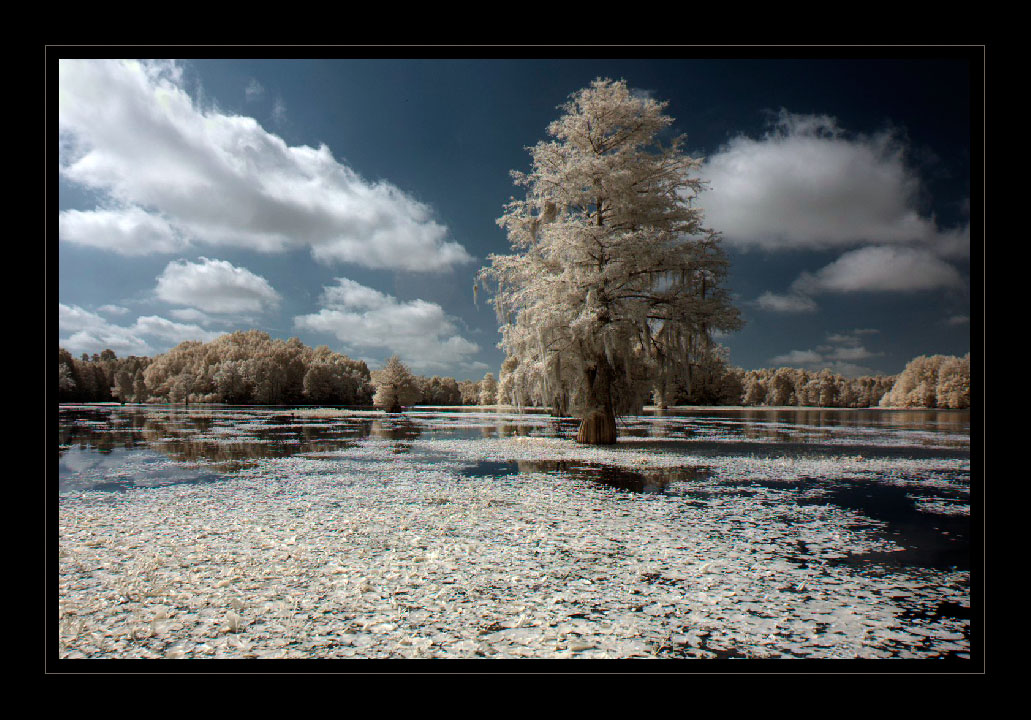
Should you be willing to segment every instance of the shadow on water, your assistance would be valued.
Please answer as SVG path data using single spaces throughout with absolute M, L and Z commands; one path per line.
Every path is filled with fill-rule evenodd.
M 904 565 L 937 569 L 969 570 L 971 560 L 969 539 L 970 521 L 968 516 L 929 514 L 919 510 L 913 497 L 913 488 L 891 486 L 873 482 L 851 482 L 834 487 L 819 501 L 834 504 L 888 524 L 884 535 L 905 549 L 897 552 L 875 552 L 857 555 L 850 555 L 836 562 L 853 566 L 883 565 L 896 566 Z
M 969 516 L 934 514 L 920 511 L 915 500 L 925 493 L 910 485 L 898 486 L 863 480 L 837 481 L 804 480 L 790 483 L 771 481 L 750 480 L 745 483 L 727 485 L 746 493 L 750 487 L 762 487 L 788 491 L 802 492 L 820 489 L 819 495 L 797 497 L 798 505 L 830 505 L 852 511 L 871 520 L 871 525 L 884 523 L 885 527 L 877 532 L 903 549 L 896 551 L 876 551 L 831 559 L 828 564 L 843 565 L 878 572 L 878 568 L 917 567 L 940 570 L 969 570 L 971 561 L 969 537 L 972 528 Z M 805 542 L 798 541 L 797 554 L 789 559 L 806 568 L 813 558 Z M 937 488 L 930 495 L 940 498 L 947 491 Z
M 526 473 L 558 473 L 580 480 L 588 481 L 631 493 L 646 494 L 667 494 L 673 482 L 699 479 L 709 476 L 708 468 L 701 467 L 684 467 L 653 469 L 646 471 L 635 471 L 602 464 L 573 461 L 541 460 L 525 461 L 483 461 L 467 466 L 460 471 L 465 477 L 502 477 Z

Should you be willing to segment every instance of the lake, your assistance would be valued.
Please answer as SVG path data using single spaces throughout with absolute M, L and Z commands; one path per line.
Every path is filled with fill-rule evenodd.
M 671 409 L 620 420 L 617 446 L 588 448 L 574 443 L 577 422 L 536 412 L 474 408 L 417 408 L 396 416 L 364 410 L 211 406 L 62 405 L 59 415 L 61 658 L 399 658 L 922 659 L 966 663 L 972 653 L 970 411 L 791 409 Z

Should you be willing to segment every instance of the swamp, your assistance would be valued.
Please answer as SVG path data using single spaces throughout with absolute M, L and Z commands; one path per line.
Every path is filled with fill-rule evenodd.
M 59 411 L 58 512 L 59 658 L 376 658 L 943 659 L 959 663 L 971 657 L 971 583 L 972 545 L 970 411 L 961 410 L 882 410 L 673 408 L 620 419 L 615 446 L 577 445 L 577 422 L 530 410 L 420 407 L 398 414 L 347 408 L 62 404 Z

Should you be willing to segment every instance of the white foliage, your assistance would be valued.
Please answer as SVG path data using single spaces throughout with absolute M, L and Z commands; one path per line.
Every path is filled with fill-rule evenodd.
M 942 355 L 922 356 L 915 358 L 909 362 L 891 389 L 881 400 L 880 405 L 884 407 L 918 407 L 969 408 L 971 403 L 971 392 L 970 358 L 968 354 L 962 358 Z
M 399 411 L 403 406 L 410 405 L 417 401 L 419 397 L 419 393 L 416 380 L 407 366 L 401 361 L 396 354 L 389 358 L 384 367 L 371 373 L 372 381 L 375 391 L 372 404 L 390 411 Z
M 502 346 L 518 362 L 510 382 L 526 390 L 534 400 L 579 414 L 598 407 L 620 414 L 638 411 L 655 386 L 671 386 L 689 363 L 691 354 L 703 351 L 713 330 L 734 330 L 742 325 L 723 285 L 728 265 L 717 233 L 703 226 L 702 213 L 690 203 L 703 185 L 693 174 L 700 162 L 682 153 L 682 136 L 663 146 L 658 137 L 673 121 L 663 113 L 666 103 L 632 95 L 624 81 L 597 80 L 562 106 L 566 113 L 547 128 L 552 140 L 531 147 L 532 165 L 529 173 L 512 172 L 516 184 L 526 188 L 525 199 L 512 199 L 497 223 L 507 231 L 513 254 L 490 256 L 490 266 L 481 270 L 477 282 L 496 286 L 492 301 L 501 324 Z

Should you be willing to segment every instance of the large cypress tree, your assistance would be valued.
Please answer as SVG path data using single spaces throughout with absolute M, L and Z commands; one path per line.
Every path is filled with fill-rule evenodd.
M 525 198 L 510 201 L 498 223 L 506 230 L 514 253 L 490 256 L 490 265 L 479 272 L 478 282 L 492 290 L 505 352 L 519 360 L 511 381 L 563 414 L 569 412 L 581 418 L 578 442 L 613 443 L 616 439 L 616 415 L 637 413 L 653 391 L 684 384 L 692 360 L 709 349 L 712 331 L 740 328 L 740 317 L 723 286 L 728 266 L 718 233 L 703 226 L 702 212 L 691 203 L 703 184 L 694 174 L 700 162 L 682 152 L 683 136 L 660 141 L 673 119 L 663 113 L 668 104 L 632 93 L 623 81 L 598 80 L 576 94 L 562 107 L 564 114 L 547 128 L 552 140 L 531 147 L 532 164 L 529 173 L 512 172 L 516 184 L 526 189 Z

